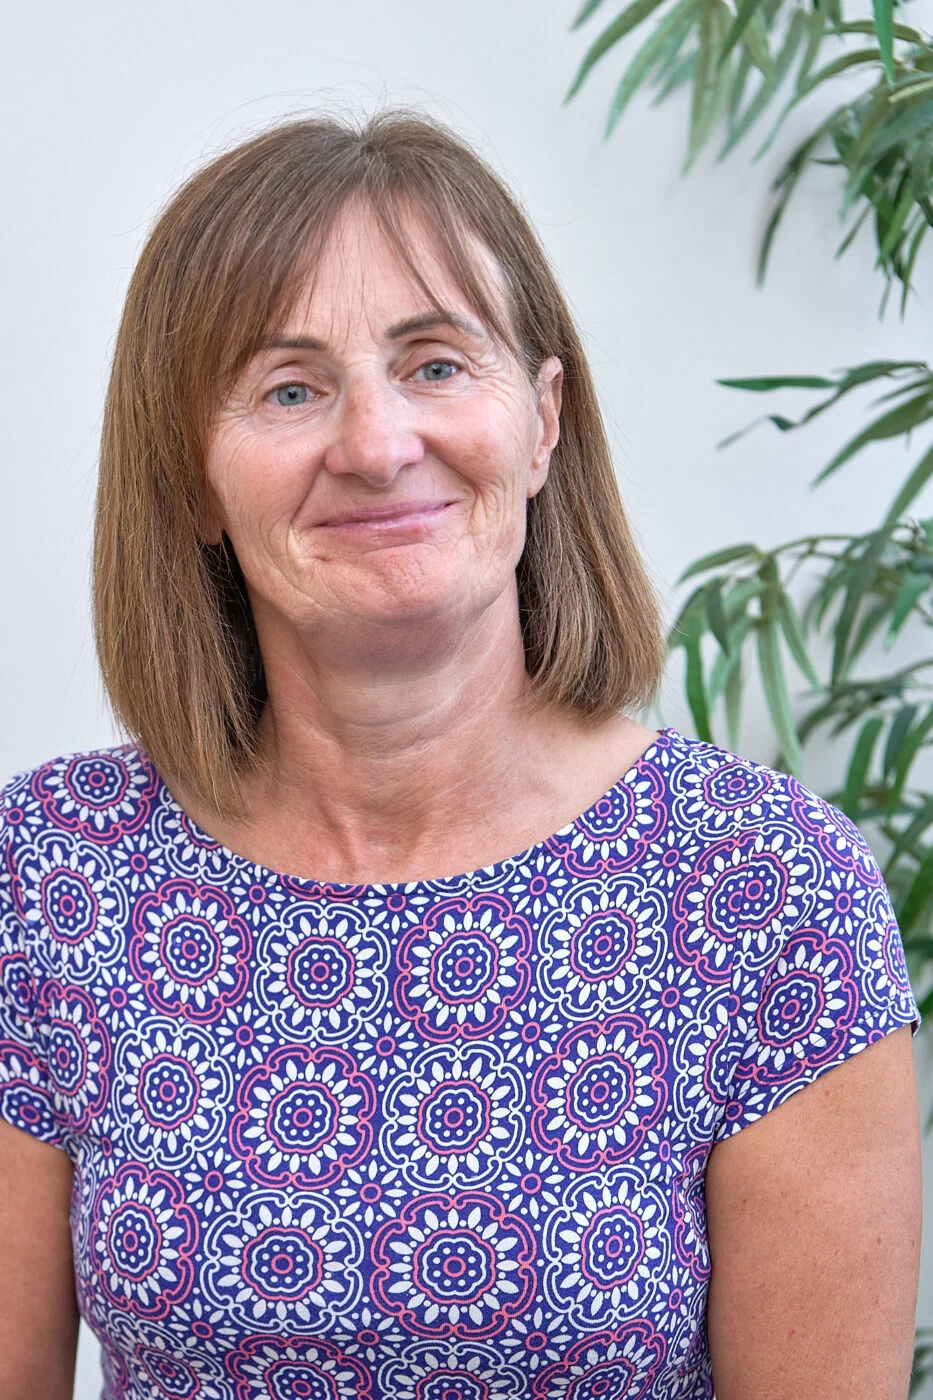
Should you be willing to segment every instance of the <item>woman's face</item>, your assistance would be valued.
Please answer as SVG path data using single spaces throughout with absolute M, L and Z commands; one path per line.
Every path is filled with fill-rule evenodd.
M 300 294 L 282 332 L 249 363 L 215 420 L 206 460 L 211 515 L 204 535 L 215 542 L 224 530 L 232 542 L 250 591 L 260 635 L 275 620 L 309 631 L 402 622 L 467 623 L 514 586 L 514 572 L 524 544 L 526 501 L 541 489 L 558 432 L 561 367 L 556 357 L 546 360 L 533 387 L 516 359 L 485 330 L 415 224 L 411 224 L 412 250 L 447 314 L 440 319 L 394 256 L 368 210 L 350 207 L 339 220 L 313 281 Z M 501 272 L 487 249 L 479 249 L 499 302 L 506 305 Z

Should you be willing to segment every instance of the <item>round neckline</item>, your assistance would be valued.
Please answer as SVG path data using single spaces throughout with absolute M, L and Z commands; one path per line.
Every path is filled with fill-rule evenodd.
M 620 787 L 631 786 L 631 778 L 641 766 L 654 763 L 660 750 L 671 746 L 660 741 L 684 738 L 673 725 L 660 727 L 658 736 L 628 767 L 622 775 L 584 810 L 548 836 L 510 856 L 467 871 L 438 876 L 397 881 L 352 883 L 291 874 L 268 867 L 226 846 L 208 833 L 193 820 L 173 795 L 147 755 L 146 759 L 156 774 L 163 803 L 172 811 L 197 844 L 210 849 L 227 861 L 256 872 L 263 881 L 280 883 L 291 889 L 305 888 L 313 892 L 324 890 L 338 898 L 370 891 L 387 893 L 404 892 L 430 885 L 473 884 L 480 878 L 493 877 L 506 868 L 527 864 L 552 841 L 585 820 L 602 803 L 613 796 Z

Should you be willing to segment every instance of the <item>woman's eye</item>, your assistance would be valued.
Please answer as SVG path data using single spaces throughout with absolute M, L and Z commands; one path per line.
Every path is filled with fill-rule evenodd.
M 298 383 L 290 383 L 279 386 L 271 392 L 275 402 L 280 406 L 286 407 L 301 406 L 309 401 L 310 391 L 306 385 Z
M 458 367 L 451 362 L 441 361 L 432 361 L 418 368 L 424 370 L 426 379 L 430 382 L 438 382 L 443 379 L 448 379 Z

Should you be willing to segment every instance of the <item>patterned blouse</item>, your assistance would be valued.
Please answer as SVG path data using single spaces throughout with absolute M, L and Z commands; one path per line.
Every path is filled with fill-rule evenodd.
M 348 886 L 279 874 L 221 847 L 184 814 L 143 752 L 129 745 L 63 757 L 13 779 L 3 791 L 0 855 L 0 1117 L 68 1153 L 75 1170 L 70 1216 L 79 1310 L 101 1343 L 105 1400 L 707 1400 L 713 1393 L 705 1320 L 709 1270 L 703 1176 L 710 1149 L 901 1024 L 921 1024 L 887 890 L 863 836 L 843 814 L 794 779 L 668 728 L 606 794 L 572 823 L 509 860 L 439 880 Z

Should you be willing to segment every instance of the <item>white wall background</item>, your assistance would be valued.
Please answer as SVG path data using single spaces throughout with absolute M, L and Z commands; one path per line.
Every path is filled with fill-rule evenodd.
M 569 107 L 561 101 L 596 23 L 569 35 L 577 0 L 472 0 L 469 5 L 417 4 L 409 0 L 164 0 L 91 0 L 79 6 L 53 0 L 41 6 L 8 6 L 3 21 L 4 77 L 0 92 L 5 217 L 0 224 L 0 274 L 5 323 L 0 345 L 2 412 L 0 779 L 48 756 L 115 740 L 98 687 L 89 628 L 87 574 L 96 449 L 108 362 L 127 281 L 147 228 L 163 200 L 204 158 L 279 116 L 323 105 L 362 108 L 398 101 L 420 103 L 469 137 L 518 190 L 545 242 L 583 328 L 615 445 L 620 484 L 648 560 L 670 607 L 678 572 L 700 552 L 750 537 L 767 546 L 809 530 L 866 529 L 892 494 L 908 462 L 900 446 L 873 450 L 810 496 L 807 483 L 848 433 L 863 425 L 865 398 L 786 438 L 766 426 L 721 454 L 713 444 L 757 414 L 763 403 L 714 385 L 716 377 L 789 372 L 823 373 L 878 357 L 930 359 L 933 260 L 929 250 L 919 272 L 925 292 L 906 323 L 875 317 L 881 290 L 868 237 L 836 265 L 838 180 L 834 171 L 816 172 L 790 209 L 763 292 L 753 286 L 756 243 L 765 220 L 768 187 L 782 160 L 829 103 L 817 97 L 792 120 L 770 155 L 753 166 L 754 136 L 720 166 L 707 157 L 685 182 L 678 177 L 687 120 L 683 94 L 655 110 L 637 100 L 608 144 L 600 139 L 619 60 L 601 64 Z M 927 1143 L 928 1224 L 918 1322 L 933 1324 L 933 1139 Z M 96 1400 L 100 1387 L 96 1340 L 82 1329 L 75 1400 Z M 760 703 L 749 716 L 741 748 L 753 758 L 774 759 Z M 914 1043 L 924 1113 L 933 1092 L 933 1040 Z M 673 671 L 663 720 L 692 732 Z M 913 0 L 907 21 L 933 29 L 932 0 Z M 804 775 L 817 787 L 836 771 L 828 752 Z M 811 401 L 789 395 L 765 406 L 795 415 Z M 622 6 L 604 0 L 606 22 Z

